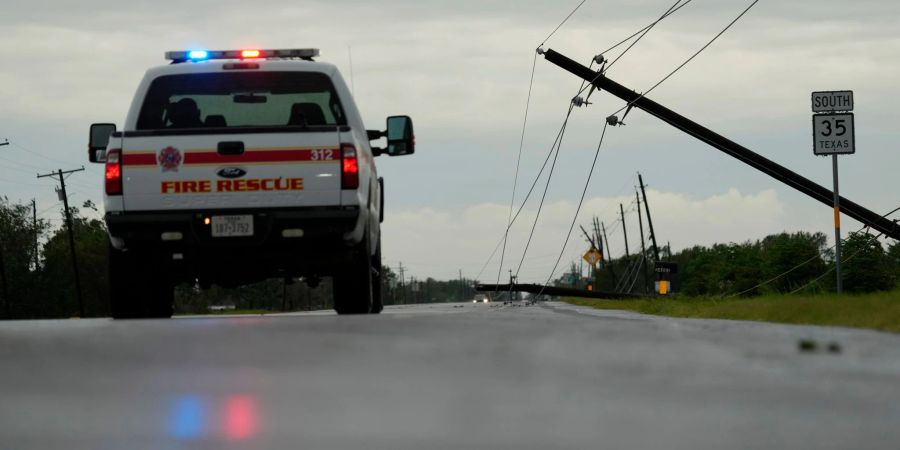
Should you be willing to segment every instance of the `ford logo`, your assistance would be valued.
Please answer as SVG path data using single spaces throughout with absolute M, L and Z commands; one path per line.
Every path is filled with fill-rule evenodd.
M 225 167 L 216 171 L 217 175 L 223 178 L 231 179 L 235 178 L 239 178 L 243 176 L 247 173 L 244 169 L 236 167 Z

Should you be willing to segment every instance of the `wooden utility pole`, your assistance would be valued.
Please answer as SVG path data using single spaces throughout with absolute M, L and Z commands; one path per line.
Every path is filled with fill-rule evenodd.
M 38 270 L 39 266 L 39 262 L 38 241 L 39 233 L 37 223 L 36 200 L 34 199 L 32 200 L 33 214 L 34 243 L 34 269 Z
M 398 300 L 400 304 L 405 304 L 405 289 L 404 268 L 401 261 L 399 264 L 398 271 L 400 278 L 400 295 Z
M 641 241 L 641 248 L 642 252 L 641 263 L 640 263 L 643 267 L 645 285 L 644 287 L 646 292 L 646 284 L 649 279 L 649 275 L 647 271 L 647 267 L 645 263 L 646 256 L 647 254 L 645 244 L 644 234 L 643 229 L 641 207 L 641 202 L 639 194 L 637 190 L 635 192 L 637 204 L 637 210 L 639 221 L 639 229 Z
M 0 290 L 4 300 L 7 319 L 12 319 L 10 299 L 9 300 L 7 281 L 5 269 L 4 255 L 4 248 L 2 242 L 2 235 L 0 235 L 0 282 L 2 282 L 2 290 Z M 7 139 L 0 143 L 0 146 L 10 145 Z
M 657 262 L 660 260 L 655 231 L 654 230 L 648 202 L 645 191 L 645 186 L 642 180 L 642 177 L 640 173 L 638 173 L 640 187 L 648 220 L 648 224 L 654 257 L 654 261 Z
M 604 242 L 604 246 L 606 250 L 606 256 L 608 263 L 609 268 L 615 284 L 618 285 L 618 278 L 615 272 L 609 248 L 608 247 L 608 240 L 605 228 L 605 224 L 602 222 L 600 222 L 602 233 L 602 237 Z
M 74 237 L 74 226 L 68 202 L 65 180 L 65 175 L 85 170 L 83 166 L 79 169 L 64 171 L 59 168 L 57 172 L 53 172 L 42 175 L 37 175 L 37 178 L 51 177 L 60 182 L 61 190 L 60 192 L 64 205 L 70 250 L 74 274 L 75 286 L 79 312 L 79 317 L 84 317 L 85 315 L 83 300 L 81 290 L 81 286 Z
M 627 229 L 625 220 L 624 211 L 622 203 L 620 203 L 620 213 L 621 219 L 624 238 L 625 250 L 626 259 L 630 259 L 628 244 Z
M 2 244 L 2 239 L 0 239 L 0 282 L 2 282 L 2 295 L 4 300 L 6 316 L 7 319 L 12 319 L 10 298 L 9 298 L 6 275 L 4 257 L 4 248 Z

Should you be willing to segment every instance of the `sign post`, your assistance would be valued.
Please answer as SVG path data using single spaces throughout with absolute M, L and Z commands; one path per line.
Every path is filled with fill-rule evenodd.
M 825 91 L 811 93 L 813 117 L 813 127 L 814 155 L 832 156 L 834 205 L 835 251 L 836 285 L 838 294 L 842 293 L 840 217 L 838 163 L 838 155 L 855 153 L 854 115 L 850 112 L 853 108 L 853 91 Z

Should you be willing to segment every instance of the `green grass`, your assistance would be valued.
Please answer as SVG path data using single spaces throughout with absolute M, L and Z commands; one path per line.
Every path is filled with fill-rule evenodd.
M 900 290 L 867 294 L 838 296 L 834 294 L 810 295 L 768 295 L 759 297 L 722 299 L 718 298 L 674 297 L 643 300 L 598 300 L 566 297 L 562 299 L 568 303 L 602 309 L 627 310 L 647 314 L 676 317 L 745 320 L 797 324 L 842 326 L 873 329 L 900 333 Z

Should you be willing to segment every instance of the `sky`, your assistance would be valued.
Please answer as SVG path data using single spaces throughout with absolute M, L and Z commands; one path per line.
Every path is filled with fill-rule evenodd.
M 552 144 L 580 80 L 533 53 L 579 1 L 289 1 L 249 2 L 219 1 L 50 1 L 14 2 L 4 0 L 0 44 L 0 139 L 11 143 L 0 148 L 0 193 L 15 202 L 36 199 L 39 215 L 60 226 L 58 201 L 53 181 L 35 174 L 86 167 L 66 180 L 72 205 L 101 201 L 102 166 L 87 162 L 85 146 L 91 122 L 121 123 L 145 69 L 164 64 L 164 51 L 195 48 L 321 48 L 320 60 L 335 63 L 353 87 L 354 97 L 368 128 L 382 128 L 388 115 L 405 114 L 414 119 L 418 148 L 413 156 L 377 159 L 379 173 L 386 178 L 386 218 L 382 228 L 384 261 L 395 269 L 402 263 L 408 276 L 444 279 L 462 276 L 489 282 L 517 271 L 522 282 L 546 282 L 559 255 L 564 254 L 556 276 L 589 247 L 577 228 L 563 248 L 606 118 L 624 103 L 606 93 L 594 93 L 589 106 L 573 110 L 528 252 L 522 256 L 546 181 L 546 173 L 511 229 L 502 268 L 494 251 L 507 226 L 520 146 L 522 142 L 514 204 L 518 208 Z M 894 144 L 900 115 L 894 106 L 900 101 L 900 4 L 894 0 L 799 0 L 790 2 L 761 0 L 749 13 L 691 63 L 651 93 L 650 98 L 831 189 L 831 160 L 812 154 L 810 91 L 854 90 L 857 154 L 840 157 L 841 195 L 881 213 L 900 206 L 900 157 Z M 821 231 L 833 238 L 832 211 L 825 206 L 636 109 L 625 120 L 627 125 L 608 129 L 576 224 L 588 225 L 593 215 L 605 223 L 613 257 L 625 253 L 624 229 L 632 252 L 641 245 L 633 200 L 638 170 L 643 175 L 658 240 L 677 250 L 695 245 L 752 240 L 783 231 Z M 749 0 L 695 0 L 659 24 L 606 73 L 612 79 L 637 91 L 645 91 L 706 43 L 749 4 Z M 673 4 L 671 0 L 587 0 L 544 45 L 583 63 L 654 20 Z M 860 223 L 844 217 L 843 232 L 859 229 Z M 619 202 L 626 209 L 624 228 L 618 217 Z M 523 121 L 529 89 L 528 118 Z M 625 46 L 606 54 L 614 58 Z

